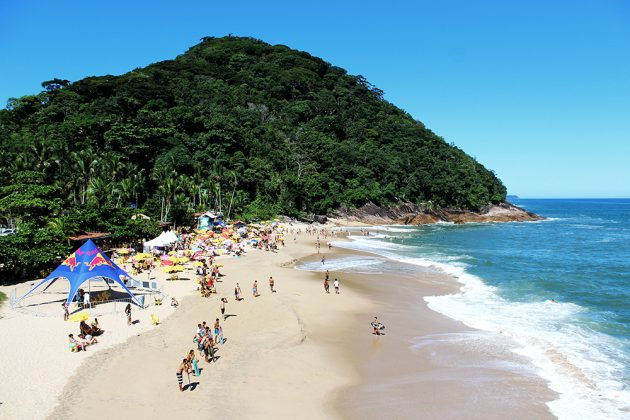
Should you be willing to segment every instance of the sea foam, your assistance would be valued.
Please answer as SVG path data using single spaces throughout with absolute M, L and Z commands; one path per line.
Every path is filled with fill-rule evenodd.
M 618 379 L 627 367 L 614 356 L 623 353 L 623 343 L 619 340 L 596 331 L 575 321 L 586 309 L 574 303 L 545 301 L 535 302 L 515 302 L 504 299 L 496 288 L 487 284 L 480 278 L 466 271 L 467 265 L 464 261 L 472 257 L 467 255 L 455 256 L 430 254 L 426 256 L 417 256 L 423 248 L 398 244 L 376 236 L 351 236 L 352 242 L 335 242 L 334 246 L 370 252 L 399 262 L 440 270 L 454 277 L 462 284 L 459 294 L 426 297 L 425 301 L 431 309 L 458 320 L 473 328 L 500 334 L 511 338 L 516 343 L 512 351 L 530 358 L 538 370 L 539 375 L 548 381 L 550 388 L 559 394 L 557 399 L 548 403 L 552 413 L 561 419 L 595 419 L 630 418 L 630 390 Z

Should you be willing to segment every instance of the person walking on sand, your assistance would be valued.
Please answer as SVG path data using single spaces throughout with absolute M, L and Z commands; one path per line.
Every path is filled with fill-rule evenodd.
M 259 296 L 258 291 L 258 289 L 257 280 L 255 280 L 252 289 L 254 298 Z
M 236 301 L 240 301 L 241 299 L 241 289 L 239 283 L 236 283 L 235 290 L 234 289 L 235 297 Z
M 183 374 L 184 370 L 187 370 L 187 359 L 183 359 L 176 372 L 176 375 L 178 383 L 179 390 L 183 392 L 184 391 L 183 386 Z
M 127 319 L 128 325 L 132 325 L 131 310 L 132 312 L 131 305 L 130 303 L 126 306 L 125 311 L 126 316 L 127 314 Z
M 325 293 L 329 294 L 329 284 L 328 279 L 327 277 L 324 281 L 324 285 Z
M 269 283 L 270 289 L 272 293 L 275 293 L 274 286 L 274 280 L 270 275 L 269 279 Z
M 215 338 L 216 342 L 222 345 L 224 344 L 224 339 L 222 329 L 219 322 L 219 318 L 216 318 L 216 320 L 214 326 L 214 330 Z
M 339 294 L 339 282 L 337 278 L 336 277 L 333 283 L 335 289 L 335 293 L 338 294 Z
M 69 317 L 69 308 L 67 302 L 63 302 L 62 305 L 64 312 L 64 321 L 67 321 Z
M 188 354 L 187 359 L 189 366 L 192 366 L 192 370 L 194 370 L 195 376 L 199 377 L 201 372 L 198 366 L 198 359 L 197 359 L 195 354 L 194 349 L 191 349 Z
M 225 312 L 225 304 L 227 301 L 228 300 L 224 297 L 221 298 L 220 308 L 223 319 L 225 322 L 226 317 Z

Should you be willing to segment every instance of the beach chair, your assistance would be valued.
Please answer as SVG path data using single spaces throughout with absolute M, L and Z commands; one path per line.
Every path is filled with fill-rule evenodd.
M 151 316 L 151 320 L 153 325 L 159 325 L 160 322 L 159 317 L 152 313 Z
M 154 302 L 156 306 L 161 306 L 162 304 L 162 299 L 156 298 L 154 298 Z

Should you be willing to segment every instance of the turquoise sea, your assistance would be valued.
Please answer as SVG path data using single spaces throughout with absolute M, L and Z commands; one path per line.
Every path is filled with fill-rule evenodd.
M 337 246 L 370 251 L 375 257 L 359 257 L 333 262 L 339 266 L 326 268 L 359 271 L 413 270 L 434 267 L 456 276 L 462 286 L 459 294 L 425 298 L 430 308 L 479 329 L 505 334 L 513 338 L 515 352 L 529 357 L 540 375 L 549 381 L 550 387 L 559 393 L 559 398 L 549 404 L 551 411 L 562 419 L 630 418 L 630 199 L 522 199 L 513 203 L 548 218 L 539 222 L 512 223 L 440 224 L 414 227 L 404 226 L 380 226 L 370 238 L 355 234 L 353 242 L 336 242 Z

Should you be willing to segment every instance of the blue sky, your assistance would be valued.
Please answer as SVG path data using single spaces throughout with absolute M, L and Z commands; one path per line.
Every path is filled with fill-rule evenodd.
M 74 80 L 93 75 L 117 74 L 183 53 L 203 36 L 243 35 L 310 52 L 355 74 L 361 74 L 386 93 L 384 97 L 497 173 L 511 193 L 526 197 L 630 197 L 630 2 L 623 0 L 577 1 L 320 1 L 316 2 L 250 1 L 231 2 L 203 1 L 44 1 L 0 0 L 0 104 L 4 107 L 8 98 L 39 92 L 41 82 L 56 77 Z

